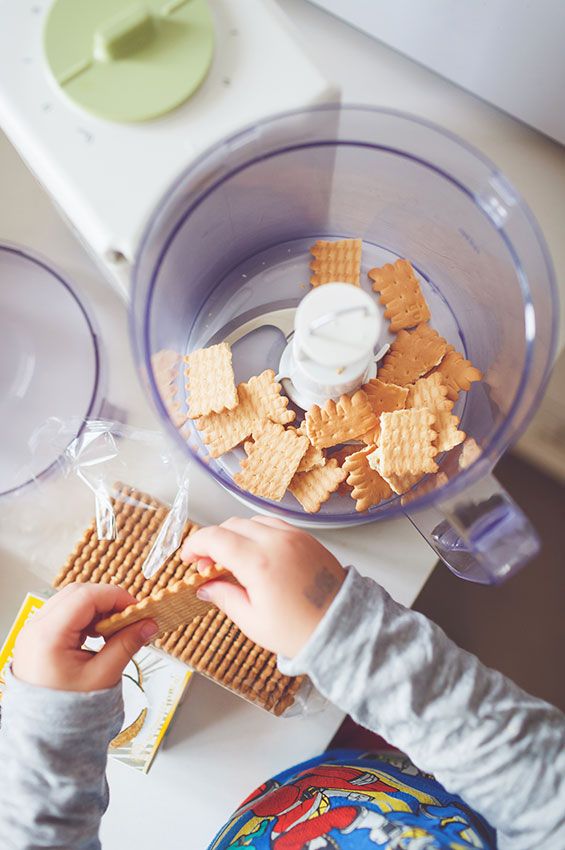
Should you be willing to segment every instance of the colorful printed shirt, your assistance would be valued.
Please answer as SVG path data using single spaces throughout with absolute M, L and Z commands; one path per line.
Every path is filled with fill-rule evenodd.
M 402 754 L 392 751 L 371 754 L 354 751 L 334 751 L 289 769 L 265 783 L 248 797 L 212 842 L 209 850 L 332 850 L 447 850 L 493 849 L 497 846 L 494 830 L 458 797 L 448 793 L 433 777 L 420 771 Z

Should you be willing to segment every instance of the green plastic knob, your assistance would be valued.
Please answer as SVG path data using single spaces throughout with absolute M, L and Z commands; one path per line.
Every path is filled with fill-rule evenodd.
M 45 25 L 44 44 L 48 65 L 56 81 L 68 97 L 81 107 L 98 116 L 117 122 L 137 122 L 153 119 L 177 107 L 192 95 L 204 80 L 213 58 L 214 32 L 212 15 L 205 0 L 146 0 L 142 4 L 129 0 L 56 0 L 50 11 Z
M 121 12 L 112 19 L 101 26 L 94 34 L 94 58 L 102 62 L 121 59 L 138 52 L 157 36 L 157 31 L 152 14 L 143 6 L 138 4 Z

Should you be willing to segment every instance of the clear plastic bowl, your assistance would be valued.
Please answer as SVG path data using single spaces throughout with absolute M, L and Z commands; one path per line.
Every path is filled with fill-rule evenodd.
M 52 417 L 76 424 L 75 437 L 80 431 L 84 420 L 99 413 L 101 401 L 101 352 L 92 317 L 71 286 L 56 269 L 44 260 L 28 251 L 13 245 L 0 243 L 0 497 L 17 494 L 29 484 L 49 474 L 56 466 L 61 453 L 61 446 L 47 440 L 32 441 L 34 433 Z
M 495 166 L 457 137 L 420 119 L 390 111 L 354 106 L 328 106 L 272 117 L 213 147 L 188 168 L 164 197 L 146 231 L 134 271 L 131 322 L 133 346 L 144 385 L 171 437 L 221 484 L 258 510 L 268 510 L 285 518 L 322 526 L 345 525 L 433 509 L 454 499 L 488 474 L 499 456 L 524 429 L 545 387 L 555 348 L 558 304 L 550 257 L 536 221 L 522 199 Z M 229 328 L 251 313 L 297 304 L 308 288 L 308 248 L 317 238 L 363 238 L 363 280 L 369 267 L 400 257 L 409 257 L 423 279 L 425 294 L 432 311 L 432 325 L 484 372 L 484 382 L 474 384 L 456 408 L 463 429 L 476 440 L 481 452 L 469 465 L 445 462 L 440 490 L 421 484 L 405 499 L 393 499 L 359 515 L 350 497 L 334 495 L 315 516 L 306 516 L 289 493 L 281 503 L 266 502 L 240 490 L 231 479 L 238 457 L 210 459 L 196 429 L 183 436 L 151 368 L 152 356 L 165 349 L 183 354 L 206 343 L 223 328 Z M 238 381 L 269 367 L 276 369 L 284 341 L 267 329 L 242 342 L 233 352 Z M 182 377 L 174 388 L 182 404 Z

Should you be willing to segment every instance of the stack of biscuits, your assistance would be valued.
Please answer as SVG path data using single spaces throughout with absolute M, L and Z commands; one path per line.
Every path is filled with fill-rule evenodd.
M 316 513 L 333 494 L 352 497 L 357 511 L 363 512 L 389 499 L 406 496 L 425 476 L 436 475 L 424 483 L 427 488 L 443 486 L 447 475 L 440 473 L 436 458 L 463 443 L 466 437 L 452 411 L 460 393 L 482 378 L 481 372 L 430 326 L 431 313 L 411 263 L 406 258 L 368 271 L 372 291 L 377 292 L 394 339 L 374 378 L 363 384 L 357 391 L 308 410 L 299 426 L 293 424 L 296 417 L 271 369 L 235 385 L 230 345 L 223 343 L 194 351 L 184 357 L 187 401 L 179 401 L 176 381 L 181 360 L 178 354 L 174 374 L 166 372 L 163 353 L 154 356 L 154 367 L 160 389 L 176 422 L 191 420 L 213 459 L 240 447 L 245 451 L 233 480 L 243 490 L 270 501 L 280 502 L 288 491 L 307 513 Z M 312 248 L 311 285 L 317 288 L 335 280 L 360 287 L 362 242 L 358 239 L 316 242 Z M 190 427 L 184 424 L 182 433 L 191 441 Z
M 194 592 L 199 583 L 225 574 L 221 568 L 212 567 L 199 579 L 195 564 L 184 565 L 177 550 L 154 578 L 146 580 L 141 569 L 169 508 L 149 495 L 122 484 L 117 484 L 112 495 L 112 502 L 116 520 L 116 539 L 110 541 L 97 539 L 95 520 L 91 523 L 54 581 L 54 587 L 58 589 L 72 582 L 100 582 L 117 584 L 129 591 L 141 603 L 128 609 L 107 627 L 98 630 L 107 635 L 130 622 L 156 614 L 160 632 L 155 642 L 156 646 L 232 691 L 276 715 L 280 715 L 292 706 L 303 681 L 303 677 L 288 677 L 278 672 L 275 655 L 246 638 L 226 615 L 195 597 Z M 185 538 L 196 530 L 196 525 L 187 523 Z M 174 603 L 179 597 L 186 597 L 182 606 Z

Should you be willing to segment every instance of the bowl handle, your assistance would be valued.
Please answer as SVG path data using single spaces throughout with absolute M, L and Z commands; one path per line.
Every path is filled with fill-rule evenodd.
M 540 551 L 540 543 L 538 535 L 525 515 L 493 475 L 489 474 L 451 499 L 414 515 L 407 513 L 409 519 L 454 574 L 463 579 L 482 584 L 499 585 L 516 573 Z

